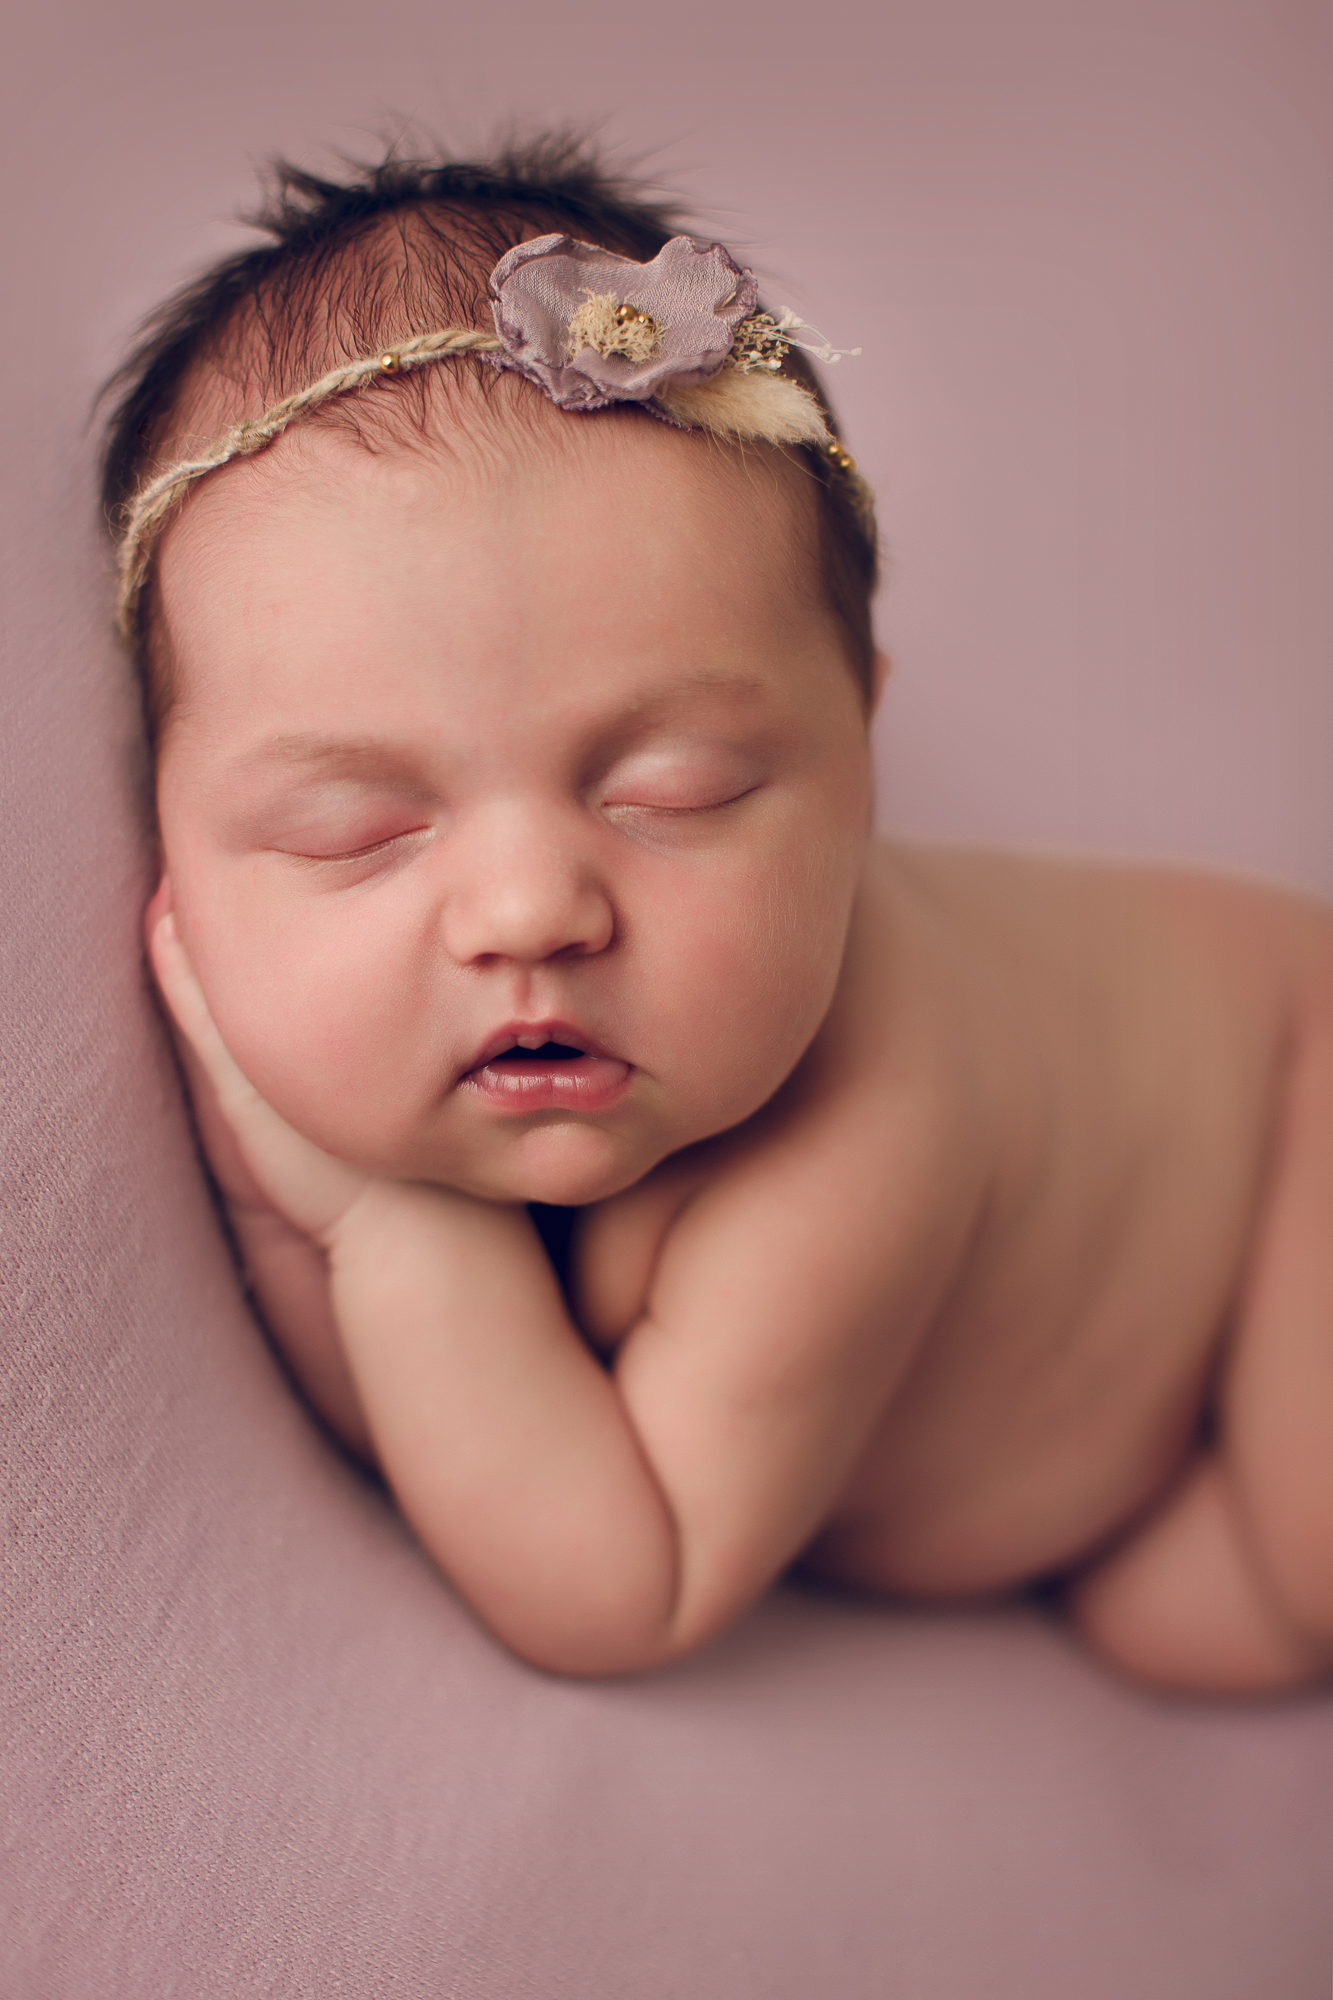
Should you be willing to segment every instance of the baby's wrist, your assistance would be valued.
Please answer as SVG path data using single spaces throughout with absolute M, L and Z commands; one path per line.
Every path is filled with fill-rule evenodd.
M 368 1176 L 341 1213 L 319 1235 L 320 1246 L 331 1260 L 346 1254 L 354 1247 L 392 1228 L 395 1217 L 411 1203 L 414 1184 L 397 1182 L 376 1176 Z
M 528 1227 L 524 1209 L 488 1202 L 444 1185 L 369 1176 L 345 1209 L 322 1236 L 322 1247 L 331 1259 L 369 1251 L 386 1251 L 402 1233 L 427 1228 L 436 1235 L 457 1226 L 460 1246 L 473 1249 L 512 1230 Z

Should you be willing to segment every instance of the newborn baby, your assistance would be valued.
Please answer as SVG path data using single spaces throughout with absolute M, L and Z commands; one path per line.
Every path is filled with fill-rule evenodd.
M 146 916 L 152 963 L 177 1029 L 202 1137 L 261 1313 L 312 1401 L 352 1450 L 378 1465 L 425 1547 L 501 1639 L 559 1672 L 612 1674 L 669 1660 L 708 1640 L 791 1566 L 876 1592 L 951 1600 L 1058 1582 L 1077 1626 L 1119 1668 L 1165 1686 L 1244 1693 L 1298 1686 L 1333 1668 L 1333 920 L 1309 899 L 1195 873 L 873 844 L 867 725 L 885 666 L 869 654 L 870 533 L 863 494 L 790 327 L 758 313 L 747 276 L 587 167 L 381 168 L 346 187 L 289 175 L 271 246 L 233 260 L 171 305 L 130 365 L 108 455 L 108 494 L 125 521 L 123 621 L 139 643 L 155 757 L 163 877 Z M 527 1203 L 573 1211 L 563 1287 Z

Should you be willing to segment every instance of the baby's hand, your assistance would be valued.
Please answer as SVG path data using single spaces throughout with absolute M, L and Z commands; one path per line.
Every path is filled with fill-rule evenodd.
M 223 1042 L 170 911 L 153 920 L 150 909 L 149 953 L 158 984 L 177 1027 L 200 1128 L 210 1165 L 230 1206 L 275 1213 L 294 1229 L 323 1245 L 373 1177 L 322 1151 L 283 1120 L 242 1073 Z

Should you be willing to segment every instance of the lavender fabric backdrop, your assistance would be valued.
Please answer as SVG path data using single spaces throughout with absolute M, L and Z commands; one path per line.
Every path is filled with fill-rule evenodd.
M 509 1661 L 441 1586 L 377 1495 L 347 1472 L 295 1403 L 246 1313 L 211 1213 L 139 960 L 138 915 L 150 878 L 133 713 L 108 631 L 105 561 L 94 534 L 88 402 L 142 312 L 203 259 L 241 240 L 228 218 L 252 196 L 252 162 L 279 148 L 315 164 L 402 113 L 468 147 L 506 120 L 594 119 L 694 201 L 697 214 L 838 345 L 866 348 L 833 379 L 853 447 L 881 493 L 892 564 L 881 624 L 898 666 L 878 735 L 885 824 L 916 833 L 1192 855 L 1333 888 L 1333 374 L 1333 11 L 1297 0 L 1029 0 L 734 5 L 433 6 L 54 4 L 6 28 L 2 717 L 4 945 L 0 1025 L 7 1558 L 0 1755 L 0 1989 L 8 2000 L 333 1993 L 483 2000 L 971 1999 L 1325 2000 L 1333 1958 L 1333 1708 L 1323 1697 L 1250 1709 L 1167 1702 L 1117 1686 L 1038 1615 L 910 1616 L 782 1593 L 698 1661 L 634 1684 L 563 1685 Z

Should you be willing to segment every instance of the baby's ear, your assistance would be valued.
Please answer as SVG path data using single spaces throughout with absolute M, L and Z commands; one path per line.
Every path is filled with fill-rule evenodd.
M 877 649 L 873 656 L 873 668 L 870 711 L 872 716 L 877 709 L 892 667 L 891 657 L 884 651 Z
M 150 945 L 158 921 L 174 907 L 169 876 L 164 873 L 155 892 L 144 913 L 144 940 Z

